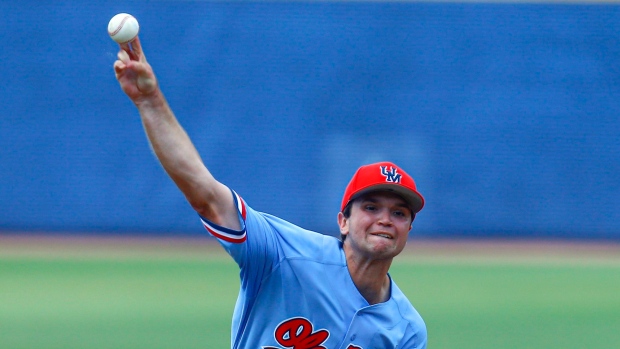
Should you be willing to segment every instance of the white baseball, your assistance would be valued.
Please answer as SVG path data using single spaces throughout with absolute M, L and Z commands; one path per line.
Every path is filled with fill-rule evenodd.
M 136 19 L 132 15 L 125 13 L 119 13 L 113 17 L 109 22 L 108 27 L 108 33 L 113 40 L 118 43 L 121 44 L 127 43 L 133 40 L 138 35 L 139 29 L 139 25 Z

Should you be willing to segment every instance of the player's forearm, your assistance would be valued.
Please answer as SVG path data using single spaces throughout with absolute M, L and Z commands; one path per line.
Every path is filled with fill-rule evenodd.
M 209 199 L 213 192 L 214 186 L 218 184 L 205 167 L 196 149 L 185 131 L 177 120 L 162 94 L 158 92 L 156 96 L 137 104 L 145 131 L 153 151 L 168 174 L 184 194 L 192 206 L 196 208 L 202 206 L 204 201 Z
M 206 168 L 191 140 L 176 118 L 159 89 L 145 98 L 135 102 L 140 113 L 143 125 L 152 148 L 165 170 L 183 193 L 190 204 L 200 215 L 221 226 L 237 230 L 241 228 L 236 209 L 230 189 L 216 180 Z

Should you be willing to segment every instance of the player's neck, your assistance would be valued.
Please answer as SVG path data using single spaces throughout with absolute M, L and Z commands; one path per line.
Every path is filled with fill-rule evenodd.
M 387 273 L 391 264 L 391 260 L 372 261 L 359 258 L 345 252 L 348 270 L 355 285 L 360 293 L 371 305 L 387 301 L 390 297 L 390 280 Z

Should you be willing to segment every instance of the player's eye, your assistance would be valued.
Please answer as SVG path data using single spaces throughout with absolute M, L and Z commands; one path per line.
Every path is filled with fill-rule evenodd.
M 407 210 L 402 210 L 398 209 L 400 210 L 395 210 L 393 211 L 393 215 L 400 218 L 407 218 L 410 216 L 410 212 Z

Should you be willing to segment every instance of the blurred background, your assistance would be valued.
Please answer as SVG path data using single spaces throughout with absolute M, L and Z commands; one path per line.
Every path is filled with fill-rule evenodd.
M 172 107 L 214 175 L 242 195 L 252 207 L 325 234 L 337 234 L 336 216 L 345 187 L 358 165 L 385 160 L 397 162 L 414 177 L 427 203 L 414 225 L 415 237 L 547 237 L 620 240 L 620 39 L 620 8 L 614 4 L 371 2 L 74 1 L 46 2 L 25 0 L 0 2 L 2 52 L 0 139 L 0 232 L 26 232 L 185 235 L 204 234 L 198 218 L 152 155 L 133 104 L 121 91 L 111 69 L 118 49 L 106 32 L 108 20 L 119 11 L 133 14 L 141 24 L 140 39 Z
M 614 4 L 556 4 L 381 2 L 66 1 L 62 2 L 0 2 L 2 52 L 0 139 L 0 230 L 6 232 L 43 232 L 181 235 L 203 234 L 201 222 L 153 157 L 134 107 L 119 88 L 111 68 L 119 48 L 107 35 L 107 21 L 118 12 L 129 12 L 140 21 L 142 45 L 172 107 L 214 175 L 241 194 L 257 210 L 272 213 L 304 227 L 327 234 L 337 234 L 336 215 L 347 182 L 359 165 L 382 160 L 396 161 L 414 177 L 427 203 L 414 225 L 415 237 L 519 236 L 619 240 L 620 119 L 620 8 Z
M 119 47 L 107 36 L 107 23 L 114 14 L 127 11 L 139 20 L 141 43 L 169 102 L 214 176 L 238 192 L 251 207 L 324 234 L 338 235 L 336 217 L 345 186 L 359 165 L 385 160 L 396 162 L 414 177 L 427 205 L 416 219 L 411 236 L 417 241 L 393 263 L 390 273 L 424 318 L 429 330 L 429 349 L 567 348 L 617 349 L 620 345 L 620 7 L 614 2 L 290 1 L 0 1 L 0 63 L 0 349 L 229 348 L 230 320 L 239 286 L 237 265 L 208 237 L 197 216 L 152 155 L 135 107 L 119 88 L 112 69 Z

